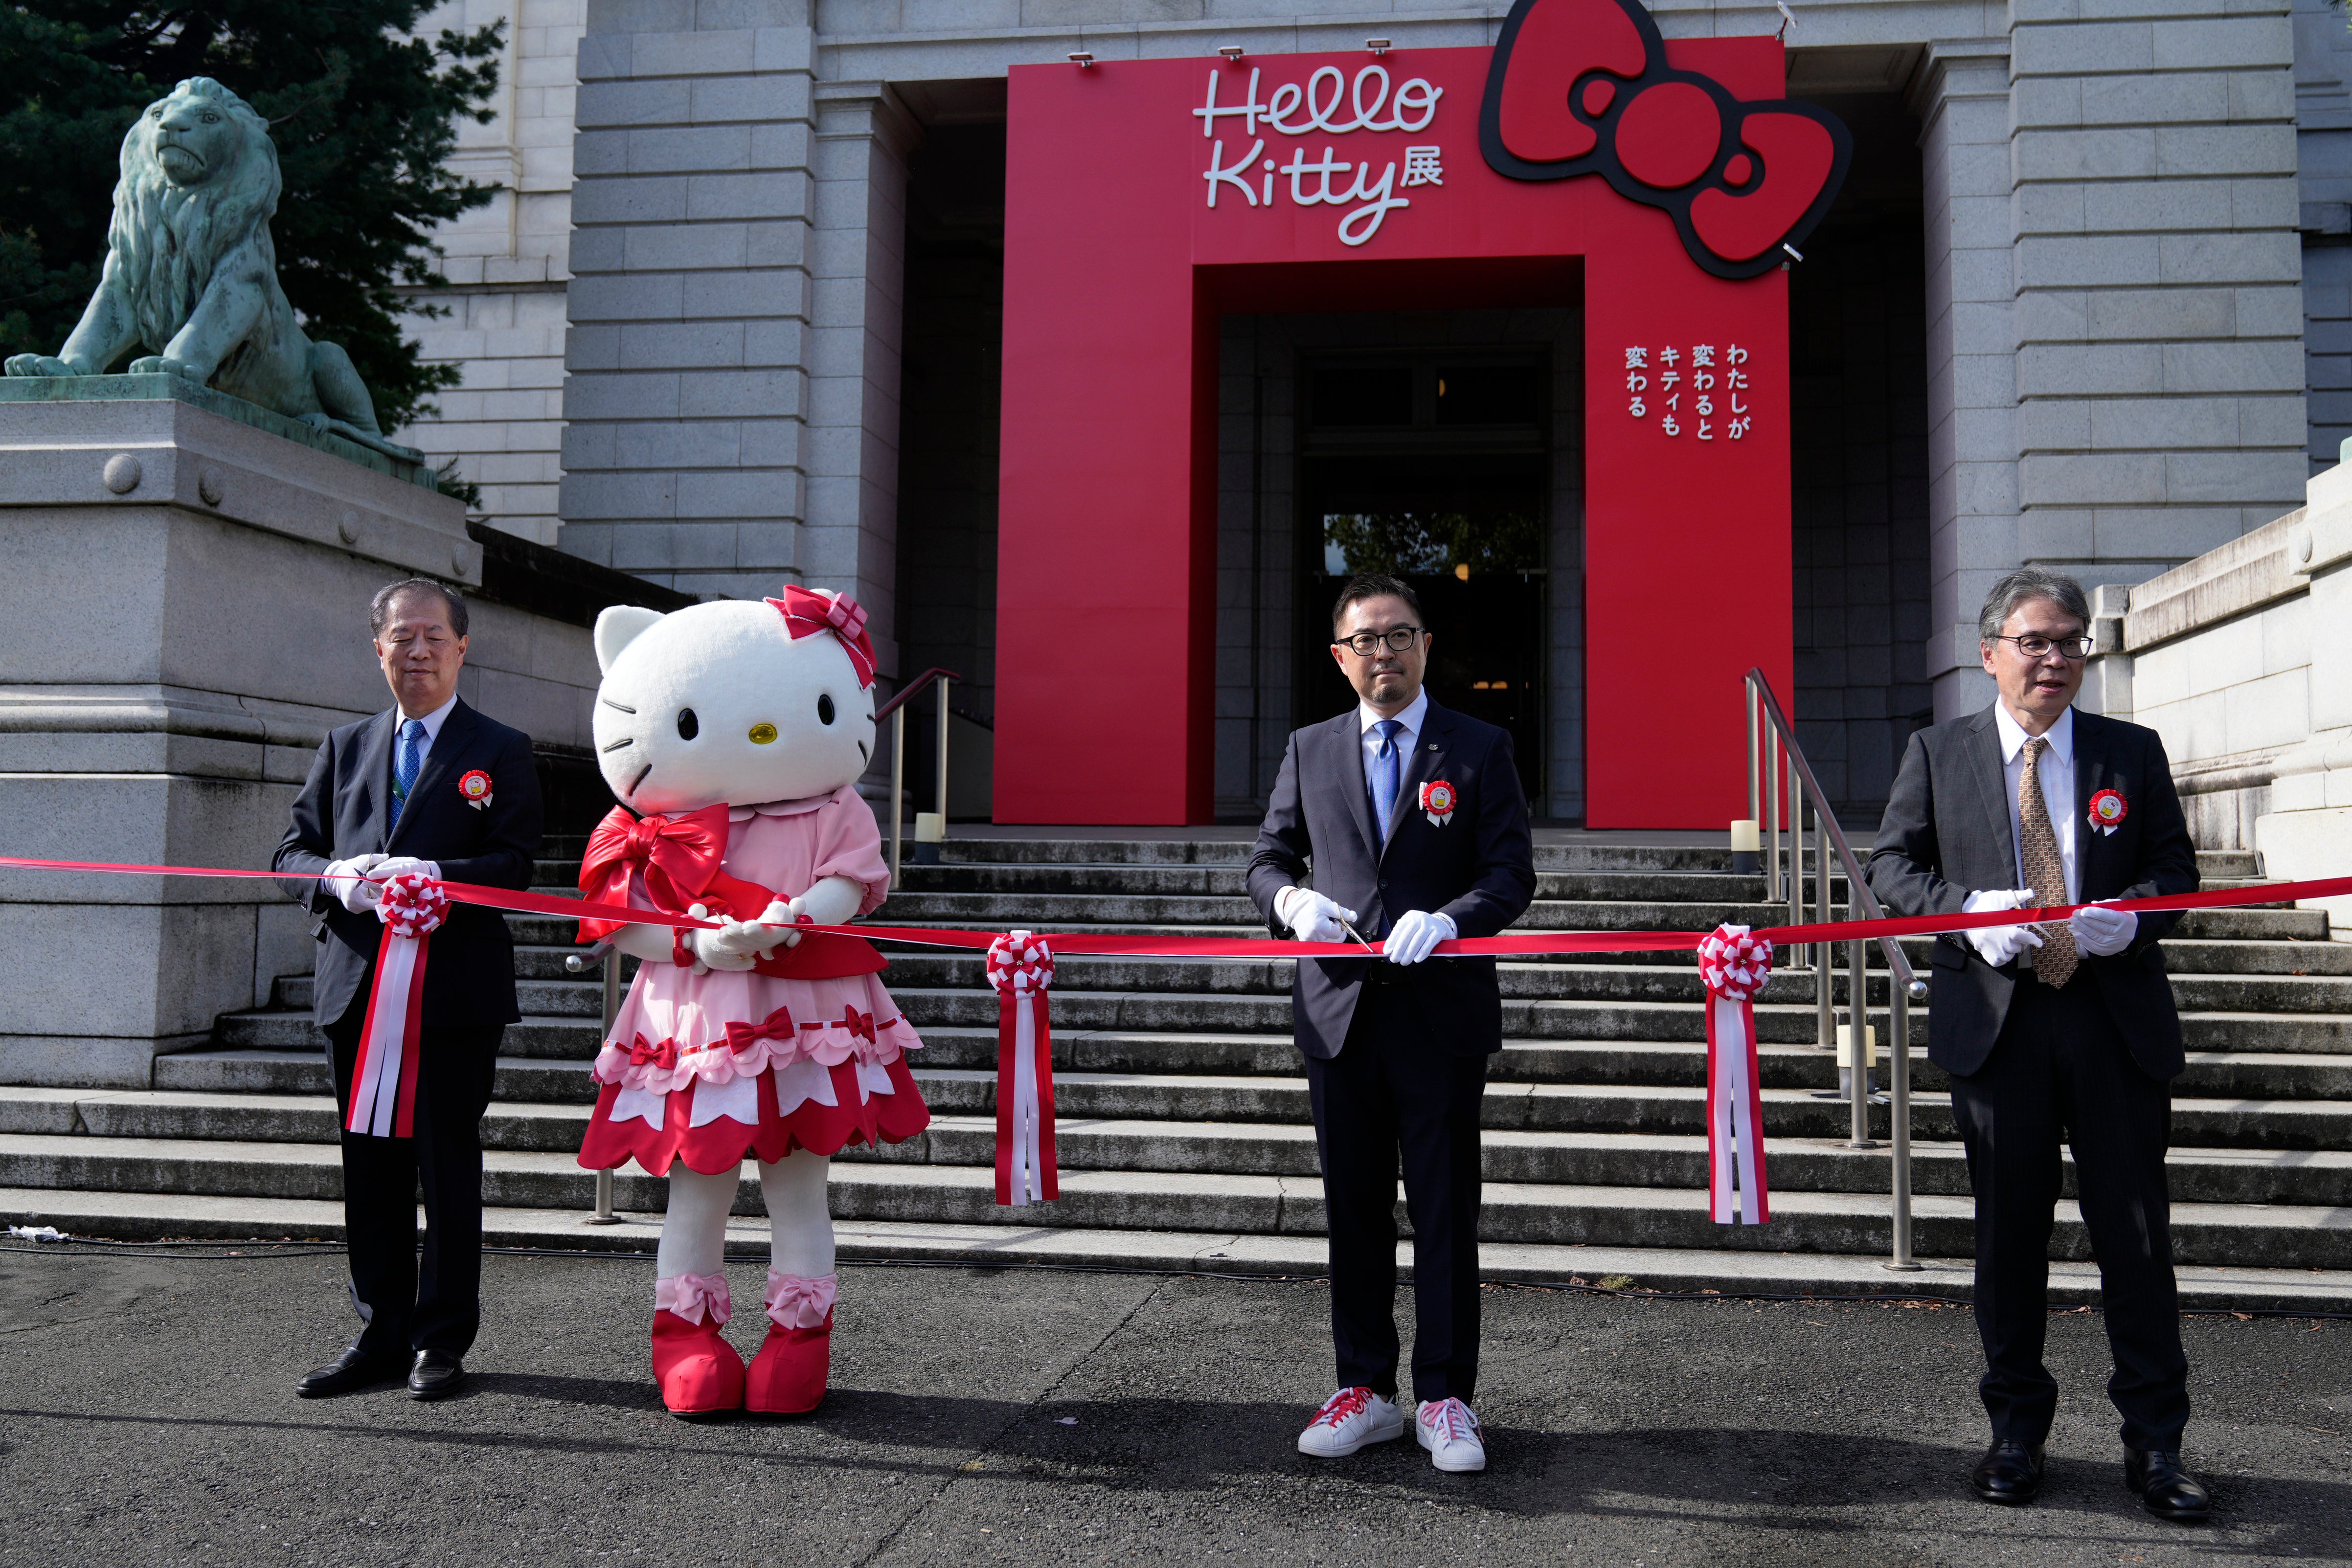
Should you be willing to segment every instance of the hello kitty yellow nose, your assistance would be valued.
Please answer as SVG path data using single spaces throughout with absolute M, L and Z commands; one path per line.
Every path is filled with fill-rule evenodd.
M 749 737 L 753 744 L 765 745 L 772 743 L 777 739 L 778 732 L 775 727 L 772 724 L 762 722 L 755 725 L 749 730 Z

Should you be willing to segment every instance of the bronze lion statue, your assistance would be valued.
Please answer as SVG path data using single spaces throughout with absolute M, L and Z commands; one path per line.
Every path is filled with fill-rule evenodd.
M 8 358 L 5 371 L 16 377 L 97 376 L 134 346 L 159 350 L 131 361 L 131 373 L 173 373 L 398 457 L 421 462 L 423 454 L 383 439 L 368 391 L 343 349 L 306 336 L 280 287 L 269 225 L 282 188 L 278 156 L 264 119 L 243 99 L 211 78 L 181 80 L 169 96 L 149 106 L 124 137 L 100 284 L 58 357 L 24 353 Z

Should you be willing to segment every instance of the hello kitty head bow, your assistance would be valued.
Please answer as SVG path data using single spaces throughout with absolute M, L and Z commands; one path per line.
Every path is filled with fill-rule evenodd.
M 866 629 L 867 612 L 851 597 L 825 591 L 812 591 L 787 585 L 782 598 L 765 601 L 781 613 L 793 640 L 830 631 L 843 643 L 857 674 L 861 688 L 872 686 L 877 661 Z

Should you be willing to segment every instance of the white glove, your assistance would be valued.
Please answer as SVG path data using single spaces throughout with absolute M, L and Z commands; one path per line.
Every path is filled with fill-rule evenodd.
M 377 857 L 377 862 L 372 869 L 371 874 L 379 880 L 384 880 L 395 875 L 411 873 L 419 873 L 436 881 L 442 878 L 437 862 L 409 857 Z
M 2123 953 L 2136 937 L 2137 913 L 2091 905 L 2079 910 L 2068 919 L 2078 951 L 2086 956 L 2105 956 Z
M 2024 949 L 2043 946 L 2042 936 L 2030 924 L 1971 929 L 1963 934 L 1986 963 L 1999 968 L 2015 960 Z M 1979 891 L 1969 894 L 1962 912 L 1972 914 L 1990 910 L 2011 909 L 2037 906 L 2038 895 L 2031 889 Z
M 1397 920 L 1383 942 L 1383 956 L 1392 963 L 1405 967 L 1425 960 L 1439 942 L 1455 937 L 1458 933 L 1450 916 L 1415 910 L 1408 912 Z
M 385 858 L 380 854 L 366 854 L 331 862 L 320 874 L 320 880 L 330 895 L 337 897 L 350 913 L 365 915 L 373 912 L 381 897 L 383 889 L 380 882 L 369 880 L 368 873 Z
M 1293 886 L 1282 890 L 1276 896 L 1276 916 L 1291 930 L 1294 939 L 1310 942 L 1340 942 L 1347 939 L 1343 922 L 1354 922 L 1357 912 L 1343 908 L 1319 893 Z
M 863 907 L 866 894 L 865 885 L 847 876 L 833 876 L 823 879 L 790 903 L 788 918 L 822 925 L 841 925 L 851 922 Z M 797 946 L 802 937 L 799 931 L 787 932 L 784 938 L 786 946 Z
M 757 930 L 745 923 L 728 919 L 719 928 L 689 928 L 683 931 L 683 946 L 698 959 L 694 972 L 698 975 L 711 970 L 745 971 L 753 967 L 761 955 L 743 946 L 743 932 Z M 687 913 L 697 918 L 712 918 L 712 913 L 700 904 L 691 905 Z

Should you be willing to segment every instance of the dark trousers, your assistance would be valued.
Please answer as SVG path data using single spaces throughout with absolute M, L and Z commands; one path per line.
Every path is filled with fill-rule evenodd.
M 1412 1381 L 1416 1399 L 1473 1398 L 1477 1367 L 1479 1316 L 1477 1233 L 1482 1176 L 1479 1124 L 1487 1060 L 1445 1054 L 1423 1038 L 1407 1039 L 1381 1024 L 1378 991 L 1368 987 L 1342 1051 L 1334 1058 L 1306 1060 L 1325 1192 L 1338 1383 L 1395 1396 L 1400 1347 L 1394 1311 L 1397 1232 L 1394 1212 L 1400 1163 L 1413 1239 L 1415 1316 Z
M 2189 1413 L 2169 1234 L 2167 1175 L 2170 1090 L 2136 1067 L 2090 974 L 2081 972 L 2063 989 L 2021 979 L 1993 1051 L 1979 1073 L 1952 1080 L 1954 1112 L 1966 1148 L 1975 1202 L 1977 1256 L 1975 1314 L 1988 1365 L 1979 1388 L 1996 1437 L 2039 1445 L 2055 1416 L 2057 1382 L 2042 1363 L 2047 1319 L 2047 1248 L 2062 1183 L 2061 1141 L 2073 1148 L 2079 1207 L 2101 1272 L 2105 1320 L 2115 1364 L 2108 1395 L 2122 1416 L 2122 1440 L 2135 1448 L 2177 1449 Z
M 478 1126 L 488 1103 L 504 1025 L 421 1029 L 413 1137 L 402 1140 L 341 1133 L 345 1220 L 351 1275 L 356 1293 L 372 1314 L 360 1340 L 362 1349 L 385 1359 L 405 1360 L 415 1351 L 432 1349 L 464 1354 L 478 1331 L 483 1162 Z M 329 1030 L 339 1117 L 348 1118 L 351 1085 L 365 1006 L 365 988 L 351 1011 Z M 420 1270 L 415 1205 L 420 1187 L 426 1218 Z

